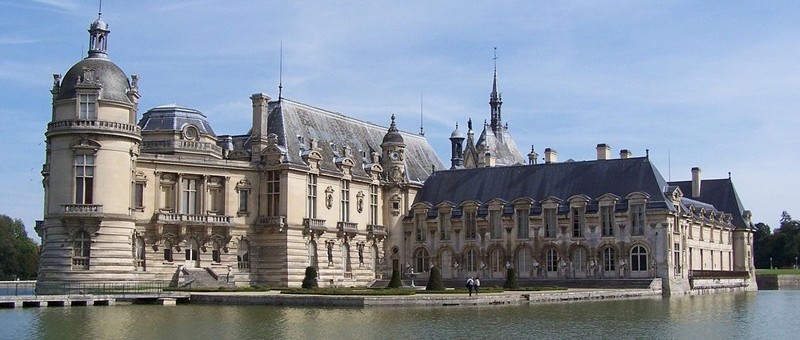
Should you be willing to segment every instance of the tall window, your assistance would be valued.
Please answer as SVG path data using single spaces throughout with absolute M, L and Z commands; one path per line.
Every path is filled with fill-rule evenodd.
M 75 155 L 74 160 L 75 186 L 75 204 L 93 204 L 93 184 L 94 168 L 95 164 L 94 155 Z
M 144 186 L 145 186 L 144 182 L 138 182 L 134 184 L 134 208 L 140 210 L 144 208 L 143 199 L 144 201 Z
M 603 250 L 603 267 L 604 271 L 614 271 L 615 269 L 615 253 L 613 248 L 608 247 Z
M 450 240 L 450 213 L 439 212 L 439 234 L 440 240 Z
M 573 265 L 573 269 L 577 272 L 581 272 L 585 271 L 586 267 L 585 262 L 586 264 L 586 252 L 585 248 L 581 247 L 576 247 L 573 251 L 571 255 L 571 261 Z
M 558 270 L 558 254 L 556 250 L 552 248 L 551 248 L 546 251 L 546 267 L 547 271 L 552 272 L 554 272 Z
M 490 252 L 489 264 L 492 272 L 500 272 L 504 271 L 504 255 L 502 249 L 496 248 Z
M 614 222 L 613 215 L 613 206 L 601 206 L 600 210 L 601 214 L 602 232 L 602 236 L 613 236 L 614 234 L 613 226 Z
M 280 171 L 268 171 L 266 175 L 266 200 L 267 204 L 266 211 L 266 216 L 279 216 L 280 212 Z
M 517 237 L 519 239 L 529 239 L 529 209 L 516 209 L 516 215 Z
M 197 207 L 198 203 L 197 196 L 198 191 L 197 184 L 198 181 L 195 179 L 191 179 L 183 178 L 182 181 L 182 198 L 181 213 L 188 214 L 197 214 Z
M 370 224 L 376 225 L 380 223 L 378 223 L 378 185 L 370 185 L 370 201 L 369 220 Z
M 349 222 L 350 202 L 350 180 L 341 180 L 341 202 L 340 221 L 345 222 Z
M 477 233 L 477 225 L 476 216 L 477 212 L 474 210 L 469 210 L 464 212 L 465 235 L 465 239 L 472 240 L 476 239 Z
M 208 203 L 208 211 L 212 213 L 220 214 L 224 214 L 224 209 L 223 202 L 224 204 L 223 190 L 222 183 L 219 178 L 215 178 L 214 180 L 209 182 L 208 195 L 209 202 Z
M 89 269 L 90 253 L 90 237 L 88 233 L 84 231 L 79 231 L 81 232 L 76 233 L 73 242 L 72 265 L 73 269 Z
M 547 208 L 543 210 L 543 215 L 545 227 L 545 237 L 555 237 L 556 235 L 557 224 L 556 213 L 556 209 L 552 208 Z
M 248 208 L 249 194 L 249 189 L 240 189 L 239 192 L 239 204 L 238 211 L 239 213 L 243 213 L 247 212 Z
M 245 240 L 241 240 L 237 253 L 237 264 L 239 269 L 249 269 L 250 265 L 249 243 Z
M 416 214 L 415 233 L 415 237 L 416 241 L 420 242 L 424 242 L 426 239 L 426 235 L 425 228 L 426 218 L 425 214 Z
M 316 174 L 308 174 L 307 179 L 307 195 L 306 214 L 307 218 L 317 219 L 317 182 L 318 178 Z
M 79 119 L 84 120 L 97 120 L 96 110 L 96 106 L 97 94 L 80 94 L 79 97 L 80 101 L 79 114 Z
M 464 261 L 464 267 L 467 272 L 476 272 L 477 270 L 477 255 L 475 251 L 475 250 L 470 248 L 466 251 Z
M 583 230 L 584 212 L 584 208 L 572 208 L 572 237 L 583 237 Z
M 632 229 L 631 231 L 632 235 L 643 235 L 644 233 L 645 218 L 644 213 L 644 204 L 632 204 L 630 207 L 631 213 L 632 225 Z
M 644 271 L 648 270 L 648 266 L 647 253 L 645 248 L 637 245 L 632 248 L 631 253 L 631 271 Z
M 489 210 L 489 217 L 491 225 L 491 233 L 490 237 L 493 239 L 498 239 L 502 238 L 502 211 L 498 210 Z
M 519 274 L 526 273 L 529 267 L 531 255 L 530 254 L 530 248 L 526 247 L 523 247 L 518 249 L 517 256 L 517 271 Z
M 176 202 L 175 183 L 173 179 L 171 174 L 166 174 L 161 178 L 160 189 L 160 195 L 159 199 L 160 203 L 160 209 L 164 211 L 175 212 L 177 208 Z
M 414 272 L 428 272 L 429 268 L 429 252 L 424 248 L 420 248 L 415 251 L 414 259 L 415 263 L 413 268 Z

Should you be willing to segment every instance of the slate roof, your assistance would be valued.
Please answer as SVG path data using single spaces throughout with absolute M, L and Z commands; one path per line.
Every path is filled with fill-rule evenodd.
M 190 124 L 196 126 L 201 134 L 207 134 L 212 136 L 216 136 L 206 116 L 201 112 L 197 110 L 172 104 L 173 105 L 166 105 L 153 108 L 144 113 L 138 124 L 142 129 L 143 133 L 152 132 L 181 131 L 186 125 Z
M 678 186 L 684 194 L 685 197 L 694 201 L 698 201 L 712 205 L 718 211 L 733 214 L 732 224 L 738 228 L 749 228 L 751 227 L 745 220 L 743 216 L 745 211 L 731 179 L 727 178 L 724 179 L 707 179 L 701 180 L 701 191 L 699 197 L 691 197 L 692 189 L 692 181 L 679 181 L 669 182 L 670 185 Z M 694 205 L 699 208 L 702 206 Z
M 56 100 L 69 99 L 76 98 L 76 92 L 75 87 L 84 74 L 84 69 L 89 69 L 94 70 L 95 81 L 103 87 L 100 93 L 99 99 L 116 101 L 126 103 L 131 103 L 127 93 L 130 88 L 130 84 L 128 79 L 124 72 L 115 64 L 106 58 L 85 58 L 70 68 L 64 76 Z
M 476 146 L 477 150 L 485 152 L 490 151 L 495 158 L 495 163 L 497 166 L 518 165 L 526 164 L 526 162 L 507 129 L 503 127 L 499 127 L 497 131 L 493 131 L 489 126 L 485 124 L 484 128 L 477 141 Z M 484 142 L 486 149 L 481 149 Z M 479 153 L 478 157 L 483 157 Z
M 607 192 L 621 197 L 618 204 L 628 202 L 624 197 L 633 192 L 646 192 L 649 196 L 647 209 L 667 209 L 674 210 L 674 206 L 668 201 L 664 193 L 667 188 L 667 183 L 646 156 L 637 158 L 527 165 L 438 171 L 428 178 L 423 187 L 416 197 L 415 202 L 428 202 L 435 206 L 443 201 L 453 202 L 457 205 L 467 200 L 476 200 L 484 204 L 491 199 L 498 198 L 509 201 L 522 197 L 529 197 L 537 202 L 534 206 L 535 213 L 540 201 L 551 196 L 565 200 L 574 195 L 582 194 L 590 197 L 593 201 Z
M 268 133 L 275 133 L 278 137 L 278 143 L 287 149 L 287 162 L 304 165 L 301 155 L 304 150 L 310 149 L 311 138 L 317 138 L 323 159 L 320 164 L 322 170 L 339 172 L 334 162 L 334 158 L 346 156 L 341 152 L 344 146 L 352 148 L 350 157 L 356 164 L 352 171 L 354 176 L 368 176 L 362 165 L 371 162 L 371 155 L 373 151 L 381 154 L 381 143 L 388 130 L 387 127 L 355 119 L 344 115 L 283 98 L 281 101 L 269 102 Z M 407 180 L 419 182 L 423 181 L 431 174 L 433 166 L 437 170 L 445 168 L 433 149 L 424 137 L 416 134 L 399 131 L 406 146 L 405 156 Z M 390 121 L 387 115 L 386 122 Z M 364 155 L 359 151 L 365 151 Z

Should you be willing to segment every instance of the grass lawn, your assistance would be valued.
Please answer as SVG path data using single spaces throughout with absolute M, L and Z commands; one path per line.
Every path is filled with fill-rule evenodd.
M 756 269 L 756 274 L 767 275 L 800 275 L 800 269 Z

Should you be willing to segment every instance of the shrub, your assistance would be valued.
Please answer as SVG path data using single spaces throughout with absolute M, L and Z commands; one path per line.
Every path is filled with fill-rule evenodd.
M 316 268 L 313 266 L 308 266 L 305 271 L 305 278 L 303 279 L 301 287 L 305 289 L 310 289 L 318 287 L 317 274 Z
M 389 283 L 387 287 L 390 288 L 400 288 L 402 285 L 400 277 L 400 270 L 395 268 L 392 273 L 392 275 Z
M 518 281 L 517 280 L 515 271 L 513 267 L 508 267 L 507 270 L 506 280 L 503 286 L 504 288 L 511 289 L 515 289 L 519 287 Z
M 442 281 L 441 273 L 439 267 L 433 266 L 430 270 L 430 274 L 428 282 L 426 286 L 426 290 L 431 291 L 441 291 L 445 290 Z

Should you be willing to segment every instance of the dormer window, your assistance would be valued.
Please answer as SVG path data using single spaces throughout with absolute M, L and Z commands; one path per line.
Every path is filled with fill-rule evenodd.
M 84 120 L 96 120 L 97 118 L 96 104 L 97 104 L 97 94 L 79 94 L 79 119 Z

